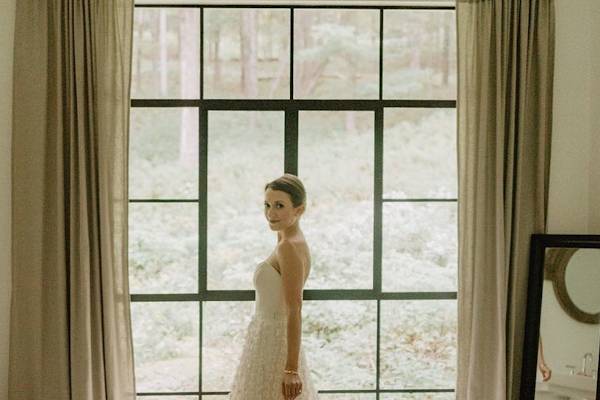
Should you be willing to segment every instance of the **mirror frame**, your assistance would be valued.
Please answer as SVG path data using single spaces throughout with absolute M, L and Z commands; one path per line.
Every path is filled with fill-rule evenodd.
M 534 400 L 535 396 L 537 361 L 538 353 L 539 329 L 542 300 L 546 248 L 600 248 L 600 235 L 576 234 L 532 234 L 530 242 L 529 270 L 527 294 L 526 316 L 522 359 L 520 393 L 520 400 Z M 600 400 L 600 377 L 596 387 L 596 400 Z
M 600 323 L 600 311 L 596 313 L 589 313 L 584 311 L 575 304 L 568 292 L 566 282 L 566 269 L 572 257 L 579 248 L 548 248 L 548 259 L 544 266 L 544 278 L 548 280 L 552 281 L 553 289 L 559 304 L 562 308 L 569 316 L 577 321 L 589 324 L 596 324 Z

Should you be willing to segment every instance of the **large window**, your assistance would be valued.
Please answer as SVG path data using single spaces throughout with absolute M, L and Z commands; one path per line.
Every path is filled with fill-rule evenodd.
M 455 398 L 457 254 L 456 88 L 455 19 L 453 6 L 325 6 L 171 5 L 167 3 L 135 6 L 131 116 L 129 265 L 138 398 L 146 400 L 226 400 L 253 307 L 252 275 L 258 263 L 269 255 L 278 240 L 263 217 L 263 184 L 287 172 L 297 174 L 307 186 L 308 204 L 301 225 L 311 249 L 313 266 L 304 294 L 303 343 L 321 399 L 447 400 Z

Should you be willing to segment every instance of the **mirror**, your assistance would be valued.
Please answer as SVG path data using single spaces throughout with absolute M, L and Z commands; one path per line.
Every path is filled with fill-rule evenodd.
M 586 248 L 548 248 L 546 251 L 544 267 L 544 279 L 552 281 L 555 296 L 562 309 L 571 317 L 580 322 L 594 324 L 600 324 L 600 249 Z
M 566 235 L 534 234 L 531 238 L 527 308 L 521 384 L 521 400 L 584 400 L 600 399 L 600 391 L 598 387 L 598 372 L 600 341 L 600 235 Z

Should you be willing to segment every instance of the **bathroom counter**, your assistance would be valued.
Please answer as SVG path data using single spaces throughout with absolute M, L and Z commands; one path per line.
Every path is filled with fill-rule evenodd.
M 555 374 L 548 382 L 536 382 L 536 395 L 535 400 L 543 400 L 562 399 L 566 398 L 572 400 L 595 400 L 596 396 L 595 390 L 596 388 L 596 381 L 594 378 L 574 375 L 567 375 Z

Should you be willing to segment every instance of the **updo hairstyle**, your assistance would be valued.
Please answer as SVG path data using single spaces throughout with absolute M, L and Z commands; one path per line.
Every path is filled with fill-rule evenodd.
M 273 190 L 277 190 L 285 192 L 289 194 L 291 198 L 292 204 L 295 208 L 306 203 L 306 193 L 305 188 L 303 184 L 299 178 L 295 175 L 289 173 L 285 173 L 285 174 L 278 178 L 270 182 L 265 185 L 264 190 L 265 192 L 269 187 Z

